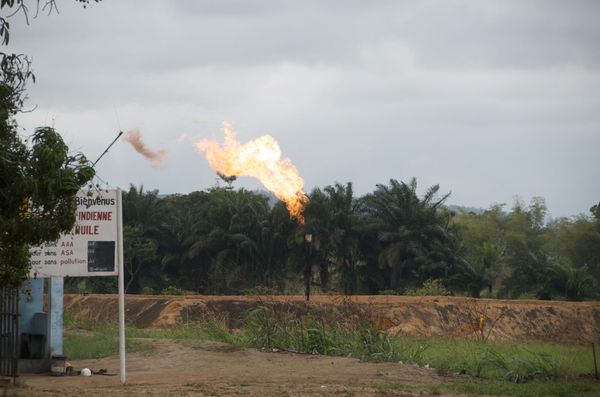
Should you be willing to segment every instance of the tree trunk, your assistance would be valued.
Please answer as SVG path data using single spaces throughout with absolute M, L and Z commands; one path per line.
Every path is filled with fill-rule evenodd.
M 305 282 L 305 291 L 306 301 L 310 301 L 310 296 L 311 282 L 312 274 L 311 267 L 309 263 L 308 262 L 305 266 L 304 276 Z
M 308 247 L 305 247 L 305 267 L 304 271 L 305 291 L 306 301 L 310 301 L 310 294 L 312 274 L 312 268 L 310 258 L 311 260 L 311 250 L 310 243 L 308 243 Z
M 321 262 L 319 276 L 320 281 L 321 285 L 322 288 L 326 289 L 328 288 L 329 278 L 329 273 L 328 264 L 327 260 L 325 260 Z

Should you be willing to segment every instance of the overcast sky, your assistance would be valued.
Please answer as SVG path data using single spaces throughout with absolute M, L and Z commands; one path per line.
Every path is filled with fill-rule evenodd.
M 514 195 L 528 201 L 534 196 L 543 196 L 553 217 L 586 213 L 600 198 L 600 1 L 341 1 L 246 1 L 104 1 L 84 8 L 72 1 L 57 1 L 60 14 L 40 15 L 27 26 L 21 14 L 11 18 L 11 50 L 28 54 L 32 58 L 37 81 L 29 90 L 29 104 L 37 109 L 18 118 L 27 135 L 36 127 L 53 124 L 73 150 L 80 150 L 94 161 L 119 132 L 138 127 L 149 147 L 170 151 L 163 168 L 155 169 L 126 142 L 120 140 L 97 166 L 98 175 L 112 186 L 139 185 L 165 193 L 186 193 L 215 185 L 215 175 L 204 158 L 191 146 L 194 139 L 221 137 L 221 122 L 230 121 L 242 142 L 269 133 L 279 141 L 285 157 L 290 157 L 304 178 L 307 191 L 336 182 L 353 182 L 357 196 L 372 191 L 376 184 L 416 177 L 421 190 L 438 183 L 442 192 L 452 191 L 449 203 L 487 208 L 492 202 L 512 204 Z M 257 189 L 257 182 L 243 177 L 235 185 Z M 193 140 L 176 142 L 181 133 L 187 133 Z

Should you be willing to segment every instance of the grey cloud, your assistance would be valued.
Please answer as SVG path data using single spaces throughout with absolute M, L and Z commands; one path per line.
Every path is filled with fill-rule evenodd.
M 600 171 L 594 166 L 594 148 L 600 147 L 600 114 L 599 28 L 596 19 L 600 6 L 597 2 L 437 1 L 250 1 L 102 2 L 85 10 L 69 2 L 59 3 L 61 14 L 36 19 L 28 28 L 15 19 L 11 48 L 32 55 L 38 81 L 30 90 L 31 103 L 40 105 L 38 111 L 21 117 L 22 126 L 32 128 L 55 117 L 57 126 L 73 145 L 93 157 L 111 140 L 115 129 L 140 128 L 148 142 L 173 152 L 164 169 L 152 171 L 126 145 L 117 145 L 99 169 L 100 176 L 123 187 L 132 182 L 167 192 L 185 192 L 213 185 L 214 174 L 189 144 L 177 145 L 176 139 L 183 131 L 196 138 L 218 135 L 221 121 L 230 120 L 243 141 L 269 132 L 279 140 L 285 156 L 291 157 L 310 187 L 353 180 L 359 195 L 392 178 L 407 179 L 415 175 L 423 187 L 439 182 L 443 191 L 453 191 L 453 202 L 485 207 L 495 201 L 512 202 L 512 196 L 545 196 L 554 215 L 567 215 L 586 211 L 600 196 Z M 117 108 L 120 124 L 118 128 L 113 106 Z M 255 187 L 250 180 L 240 182 Z

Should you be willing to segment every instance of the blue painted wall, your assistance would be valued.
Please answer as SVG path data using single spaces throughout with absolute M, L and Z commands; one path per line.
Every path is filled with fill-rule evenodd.
M 19 318 L 19 350 L 21 347 L 23 334 L 43 335 L 44 342 L 43 353 L 43 358 L 49 358 L 53 355 L 59 354 L 63 354 L 63 314 L 64 280 L 62 277 L 53 277 L 48 280 L 48 313 L 44 312 L 44 279 L 33 279 L 25 281 L 20 287 L 19 304 L 20 317 Z M 37 348 L 37 343 L 31 346 L 32 349 Z
M 43 313 L 43 303 L 44 279 L 32 279 L 24 282 L 20 287 L 19 302 L 19 309 L 20 313 L 19 324 L 19 333 L 46 334 L 46 324 L 40 324 L 40 316 L 35 314 Z

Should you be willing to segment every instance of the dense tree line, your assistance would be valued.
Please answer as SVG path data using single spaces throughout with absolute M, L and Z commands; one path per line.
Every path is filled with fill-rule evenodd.
M 208 294 L 285 293 L 305 293 L 307 286 L 321 293 L 363 294 L 442 293 L 473 296 L 580 300 L 598 297 L 597 288 L 600 277 L 600 210 L 598 204 L 591 209 L 591 215 L 546 221 L 546 208 L 543 198 L 535 198 L 527 205 L 517 199 L 510 210 L 503 205 L 493 205 L 487 210 L 476 213 L 448 207 L 445 203 L 449 195 L 440 195 L 437 184 L 418 195 L 416 179 L 407 183 L 391 180 L 388 185 L 378 185 L 373 192 L 361 197 L 355 197 L 351 184 L 337 184 L 312 191 L 305 212 L 306 224 L 300 225 L 291 220 L 285 206 L 262 193 L 242 189 L 234 190 L 230 185 L 184 195 L 160 196 L 158 192 L 132 186 L 124 195 L 124 231 L 126 284 L 128 293 L 176 293 L 191 292 Z M 104 292 L 115 291 L 114 279 L 69 280 L 69 288 Z

